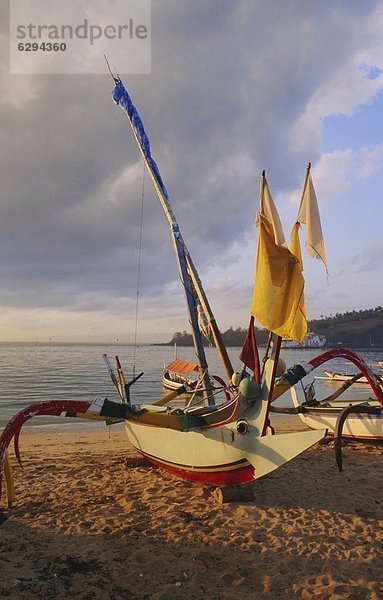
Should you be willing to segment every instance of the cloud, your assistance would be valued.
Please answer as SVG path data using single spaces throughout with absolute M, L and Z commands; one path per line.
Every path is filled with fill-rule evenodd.
M 372 102 L 382 90 L 383 86 L 382 56 L 383 46 L 380 33 L 383 23 L 383 11 L 381 6 L 377 5 L 375 9 L 362 20 L 360 30 L 355 25 L 355 14 L 343 14 L 345 28 L 350 27 L 344 49 L 343 60 L 334 63 L 334 69 L 319 83 L 293 127 L 293 136 L 303 145 L 307 144 L 311 138 L 319 141 L 321 133 L 321 122 L 324 117 L 334 115 L 353 115 L 361 106 Z M 328 47 L 324 50 L 325 54 L 332 46 L 332 41 L 325 35 L 324 42 Z M 333 8 L 336 13 L 338 9 L 334 4 Z
M 354 263 L 358 265 L 355 271 L 357 273 L 361 273 L 380 270 L 383 268 L 383 264 L 382 260 L 383 254 L 383 239 L 372 242 L 363 249 L 361 254 L 353 257 Z
M 353 114 L 361 104 L 372 101 L 383 87 L 381 72 L 372 69 L 380 66 L 382 10 L 378 2 L 367 2 L 361 7 L 349 2 L 325 3 L 326 20 L 323 5 L 292 0 L 287 8 L 273 0 L 265 7 L 259 2 L 211 2 L 166 0 L 153 4 L 153 56 L 151 76 L 132 76 L 125 79 L 149 133 L 153 152 L 170 193 L 171 200 L 192 256 L 218 297 L 217 305 L 224 322 L 234 318 L 236 281 L 238 310 L 244 314 L 254 270 L 253 221 L 257 205 L 259 173 L 266 167 L 275 197 L 299 189 L 307 160 L 313 160 L 318 196 L 328 197 L 348 191 L 348 173 L 355 168 L 355 156 L 347 150 L 321 157 L 321 121 L 327 114 Z M 0 81 L 2 88 L 0 123 L 1 159 L 0 304 L 23 311 L 71 315 L 86 338 L 93 314 L 114 312 L 132 321 L 136 294 L 137 256 L 142 185 L 142 166 L 126 117 L 112 103 L 109 77 L 50 76 L 28 77 L 8 75 L 7 14 L 2 20 Z M 181 316 L 182 296 L 168 226 L 147 176 L 145 182 L 143 246 L 140 299 L 147 335 L 150 340 L 157 306 L 156 328 L 171 331 L 176 321 L 165 307 L 168 301 Z M 381 156 L 377 147 L 365 152 L 361 178 L 380 168 Z M 231 283 L 225 290 L 214 289 L 222 271 L 230 271 Z M 179 291 L 179 304 L 168 294 L 174 285 Z M 226 315 L 221 298 L 234 308 Z
M 383 171 L 383 144 L 379 144 L 374 146 L 362 146 L 356 149 L 347 148 L 331 152 L 322 153 L 319 160 L 312 168 L 312 175 L 317 195 L 321 203 L 333 200 L 340 196 L 347 193 L 358 180 L 364 180 L 369 178 L 379 171 Z M 286 197 L 292 205 L 298 205 L 300 201 L 301 193 L 302 188 L 298 188 L 286 195 Z M 304 178 L 302 175 L 302 186 Z
M 364 179 L 369 178 L 379 170 L 383 169 L 383 143 L 372 147 L 363 148 L 362 153 L 362 157 L 361 166 L 359 172 L 359 176 Z

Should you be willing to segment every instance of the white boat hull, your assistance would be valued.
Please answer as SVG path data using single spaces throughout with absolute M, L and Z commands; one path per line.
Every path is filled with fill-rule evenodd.
M 162 377 L 162 383 L 164 387 L 173 391 L 175 391 L 181 388 L 184 383 L 188 381 L 186 378 L 182 381 L 177 381 L 172 379 L 164 374 Z
M 383 440 L 383 415 L 351 414 L 347 418 L 343 426 L 342 437 L 363 440 Z M 352 403 L 348 402 L 341 402 L 339 407 L 335 406 L 330 407 L 322 406 L 308 408 L 306 413 L 297 413 L 303 423 L 312 429 L 320 429 L 327 428 L 330 434 L 334 434 L 337 421 L 342 409 Z M 297 394 L 295 389 L 291 387 L 291 392 L 293 400 L 294 406 L 298 407 L 299 405 Z
M 257 409 L 250 408 L 246 423 L 248 427 L 246 433 L 238 433 L 237 421 L 188 431 L 179 431 L 162 427 L 151 426 L 137 421 L 125 420 L 125 427 L 128 438 L 132 445 L 151 462 L 181 477 L 209 485 L 229 485 L 245 483 L 269 473 L 316 443 L 326 435 L 326 430 L 303 432 L 279 435 L 261 435 L 267 401 L 261 400 Z

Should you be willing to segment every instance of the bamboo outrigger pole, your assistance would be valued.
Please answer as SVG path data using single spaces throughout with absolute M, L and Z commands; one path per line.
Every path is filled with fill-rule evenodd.
M 183 284 L 186 302 L 189 314 L 189 320 L 191 327 L 194 347 L 199 367 L 200 374 L 202 377 L 204 391 L 203 392 L 204 398 L 209 405 L 214 405 L 213 391 L 208 370 L 208 366 L 201 336 L 199 330 L 197 312 L 188 275 L 184 243 L 170 203 L 165 197 L 160 188 L 156 177 L 151 166 L 148 161 L 139 139 L 132 123 L 131 124 L 133 133 L 143 158 L 146 167 L 149 173 L 161 204 L 170 226 L 173 243 L 179 271 L 180 278 Z
M 205 293 L 200 279 L 189 254 L 187 252 L 186 258 L 193 283 L 205 314 L 207 318 L 214 341 L 222 363 L 229 380 L 230 381 L 234 371 L 219 329 Z

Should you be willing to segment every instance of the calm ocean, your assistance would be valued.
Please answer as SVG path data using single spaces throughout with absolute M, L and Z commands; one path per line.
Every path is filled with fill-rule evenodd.
M 91 399 L 97 396 L 107 397 L 118 402 L 118 397 L 103 361 L 102 354 L 107 353 L 114 364 L 114 356 L 118 353 L 126 375 L 132 375 L 134 348 L 130 346 L 118 345 L 104 345 L 9 343 L 0 343 L 0 427 L 4 426 L 9 419 L 21 409 L 34 402 L 51 399 Z M 136 403 L 147 402 L 160 398 L 164 392 L 161 382 L 163 365 L 173 361 L 173 348 L 166 346 L 149 346 L 141 345 L 136 350 L 136 374 L 144 370 L 144 376 L 132 387 L 132 401 Z M 283 350 L 282 355 L 288 367 L 301 360 L 308 360 L 320 352 L 311 350 Z M 211 373 L 224 376 L 216 351 L 208 348 L 207 355 Z M 354 386 L 346 393 L 348 397 L 367 398 L 370 394 L 368 386 L 360 384 Z M 361 355 L 369 364 L 374 365 L 383 359 L 383 351 L 361 351 Z M 328 395 L 336 389 L 335 384 L 317 381 L 317 394 L 319 398 Z M 195 362 L 195 358 L 193 348 L 178 348 L 178 358 Z M 28 425 L 40 425 L 44 423 L 68 423 L 68 419 L 59 421 L 52 418 L 41 418 L 29 420 Z M 230 348 L 229 352 L 234 368 L 240 370 L 239 348 Z M 342 359 L 327 363 L 330 370 L 343 372 L 347 369 Z M 291 397 L 287 394 L 277 403 L 282 406 L 291 405 Z

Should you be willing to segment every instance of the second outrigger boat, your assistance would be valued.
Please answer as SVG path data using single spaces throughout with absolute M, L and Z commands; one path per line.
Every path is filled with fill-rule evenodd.
M 9 444 L 14 441 L 16 457 L 20 460 L 19 436 L 22 425 L 35 415 L 53 415 L 79 418 L 124 421 L 127 437 L 140 454 L 156 465 L 178 476 L 207 485 L 222 486 L 246 483 L 270 473 L 326 436 L 326 429 L 276 435 L 270 420 L 270 410 L 274 401 L 314 369 L 333 357 L 343 357 L 354 363 L 368 380 L 381 408 L 383 404 L 383 394 L 372 371 L 358 356 L 347 350 L 339 349 L 326 352 L 306 363 L 300 363 L 287 370 L 279 356 L 282 336 L 303 339 L 307 331 L 304 308 L 300 253 L 298 247 L 290 251 L 282 238 L 279 218 L 268 190 L 265 174 L 261 176 L 257 270 L 252 312 L 248 334 L 240 356 L 242 367 L 240 372 L 235 372 L 222 340 L 220 332 L 193 262 L 182 236 L 157 165 L 152 156 L 149 140 L 138 112 L 121 80 L 115 76 L 114 101 L 126 114 L 145 165 L 151 178 L 169 224 L 192 332 L 198 373 L 203 389 L 201 403 L 183 408 L 172 407 L 172 401 L 187 389 L 187 384 L 151 404 L 137 405 L 131 399 L 131 388 L 141 374 L 127 382 L 120 367 L 118 371 L 119 382 L 113 374 L 113 382 L 118 384 L 121 402 L 100 398 L 90 401 L 51 401 L 38 403 L 25 408 L 8 423 L 0 437 L 0 481 L 5 472 L 9 504 L 13 497 L 13 482 L 8 451 Z M 227 379 L 225 389 L 228 399 L 219 405 L 215 401 L 215 393 L 204 350 L 200 325 L 201 312 L 219 354 Z M 259 360 L 254 335 L 254 316 L 271 331 L 263 362 Z M 305 180 L 304 195 L 312 183 L 308 168 Z M 300 227 L 297 219 L 295 231 Z
M 312 429 L 320 429 L 327 428 L 330 434 L 335 435 L 339 424 L 339 418 L 341 413 L 345 414 L 345 411 L 351 411 L 344 423 L 342 433 L 343 438 L 358 440 L 375 441 L 383 442 L 383 415 L 378 401 L 371 399 L 362 400 L 350 399 L 341 400 L 328 398 L 317 400 L 310 391 L 311 399 L 306 398 L 301 404 L 299 401 L 297 388 L 292 386 L 291 391 L 294 406 L 302 422 Z

